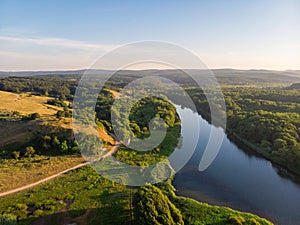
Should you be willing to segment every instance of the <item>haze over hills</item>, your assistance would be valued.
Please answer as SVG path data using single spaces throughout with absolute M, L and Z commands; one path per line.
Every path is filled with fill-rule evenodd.
M 217 78 L 220 83 L 243 84 L 255 84 L 264 82 L 271 83 L 277 83 L 288 84 L 300 82 L 300 70 L 288 70 L 284 71 L 264 70 L 253 70 L 255 69 L 247 70 L 225 69 L 214 69 L 210 70 L 215 74 Z M 0 77 L 19 76 L 38 76 L 49 75 L 61 77 L 76 75 L 79 76 L 85 73 L 98 74 L 98 75 L 110 73 L 112 72 L 109 70 L 98 70 L 85 69 L 81 70 L 76 70 L 54 71 L 20 71 L 14 72 L 0 71 Z M 181 74 L 182 72 L 179 70 L 161 70 L 152 69 L 148 70 L 127 70 L 119 71 L 118 74 L 130 75 L 134 76 L 138 76 L 142 74 L 153 75 L 157 75 L 162 74 L 168 76 Z M 199 70 L 191 69 L 186 71 L 188 71 L 192 73 L 201 75 L 201 71 L 202 72 L 206 70 Z

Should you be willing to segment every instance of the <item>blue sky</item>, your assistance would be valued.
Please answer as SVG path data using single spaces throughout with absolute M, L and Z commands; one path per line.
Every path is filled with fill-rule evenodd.
M 65 0 L 61 1 L 0 0 L 0 70 L 44 70 L 88 68 L 98 57 L 118 46 L 132 42 L 146 40 L 159 40 L 177 44 L 194 52 L 210 68 L 236 68 L 240 69 L 259 68 L 284 70 L 289 69 L 300 69 L 300 0 L 249 0 L 161 1 L 88 1 Z

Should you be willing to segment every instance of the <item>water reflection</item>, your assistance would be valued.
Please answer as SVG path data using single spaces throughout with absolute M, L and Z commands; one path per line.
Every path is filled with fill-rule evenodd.
M 292 174 L 285 170 L 273 165 L 269 161 L 246 149 L 242 150 L 228 138 L 224 139 L 221 150 L 213 163 L 207 170 L 200 172 L 198 167 L 210 133 L 210 129 L 220 129 L 212 126 L 198 115 L 192 112 L 188 109 L 179 109 L 182 116 L 187 116 L 191 124 L 200 118 L 200 136 L 196 151 L 191 159 L 185 167 L 175 175 L 174 183 L 179 195 L 187 196 L 214 205 L 223 205 L 240 210 L 254 213 L 269 219 L 277 224 L 288 225 L 300 225 L 300 185 L 293 181 L 299 180 L 299 177 Z M 188 145 L 189 143 L 184 141 L 193 135 L 182 127 L 183 145 Z

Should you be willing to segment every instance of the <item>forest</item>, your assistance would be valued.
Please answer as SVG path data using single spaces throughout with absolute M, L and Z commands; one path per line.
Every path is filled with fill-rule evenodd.
M 296 85 L 284 87 L 274 87 L 270 88 L 262 87 L 242 87 L 226 86 L 222 87 L 226 105 L 227 123 L 227 132 L 237 143 L 242 143 L 272 161 L 281 165 L 298 174 L 300 174 L 300 108 L 300 89 L 290 88 Z M 197 106 L 197 108 L 204 118 L 210 120 L 210 109 L 204 93 L 197 89 L 190 89 L 189 92 Z
M 227 124 L 226 129 L 229 136 L 237 143 L 241 143 L 247 146 L 252 150 L 294 172 L 300 173 L 300 147 L 299 143 L 300 129 L 300 95 L 299 84 L 295 83 L 291 85 L 270 85 L 270 87 L 257 85 L 243 86 L 225 84 L 221 85 L 226 105 Z M 215 207 L 189 199 L 176 196 L 170 180 L 161 184 L 155 185 L 149 185 L 131 190 L 133 196 L 132 203 L 135 207 L 130 212 L 128 217 L 128 205 L 124 212 L 133 224 L 231 224 L 246 225 L 271 224 L 265 220 L 250 214 L 242 213 L 223 207 Z M 164 87 L 157 97 L 147 97 L 135 104 L 131 111 L 127 122 L 132 133 L 140 138 L 147 138 L 150 134 L 147 123 L 155 116 L 165 119 L 167 127 L 167 134 L 163 142 L 151 151 L 143 152 L 138 152 L 122 146 L 115 154 L 116 159 L 134 166 L 147 166 L 161 161 L 170 155 L 174 149 L 180 142 L 180 119 L 176 112 L 175 108 L 163 95 L 163 91 L 173 92 L 171 88 Z M 47 96 L 54 98 L 47 101 L 47 105 L 61 108 L 55 115 L 57 120 L 72 117 L 72 102 L 79 79 L 78 75 L 63 77 L 65 76 L 12 77 L 0 79 L 0 90 L 18 93 L 29 93 L 34 95 Z M 79 151 L 77 144 L 70 129 L 49 129 L 37 131 L 33 139 L 25 143 L 19 143 L 5 147 L 6 152 L 1 151 L 1 157 L 7 160 L 11 158 L 15 160 L 31 160 L 36 155 L 46 156 L 57 155 L 78 155 Z M 34 199 L 26 199 L 26 203 L 11 207 L 4 203 L 0 211 L 5 216 L 17 215 L 17 220 L 24 220 L 24 224 L 42 215 L 48 215 L 64 207 L 69 198 L 76 203 L 73 208 L 86 204 L 86 208 L 93 204 L 77 196 L 66 196 L 65 190 L 59 189 L 60 196 L 54 199 L 63 199 L 58 203 L 42 200 L 46 203 L 36 204 L 38 197 L 29 193 Z M 127 83 L 143 75 L 126 76 L 117 74 L 108 81 L 98 96 L 95 109 L 96 126 L 108 133 L 113 132 L 111 114 L 114 97 L 110 90 L 119 92 Z M 191 97 L 203 118 L 210 121 L 210 109 L 204 91 L 195 86 L 195 82 L 177 74 L 172 79 L 180 84 Z M 116 193 L 121 193 L 118 201 L 129 204 L 123 195 L 128 195 L 129 189 L 117 185 L 113 185 L 103 178 L 98 178 L 94 175 L 90 178 L 82 177 L 77 182 L 86 182 L 90 185 L 84 189 L 87 193 L 92 195 L 96 187 L 105 185 L 112 186 L 118 190 Z M 21 121 L 31 120 L 35 121 L 40 119 L 38 114 L 21 115 L 16 113 L 6 116 L 20 117 Z M 36 210 L 29 214 L 25 212 L 31 205 L 36 205 Z M 18 194 L 13 201 L 17 202 L 23 197 Z M 44 192 L 44 198 L 49 198 L 53 194 Z M 105 210 L 111 213 L 116 204 Z M 78 173 L 85 174 L 87 169 L 82 169 Z M 69 177 L 77 177 L 75 170 Z M 120 118 L 124 118 L 121 112 L 116 111 Z M 209 94 L 214 94 L 214 90 L 207 90 Z M 120 126 L 124 131 L 125 136 L 127 128 Z M 107 146 L 111 143 L 103 141 Z M 63 188 L 62 184 L 55 188 Z M 151 174 L 155 181 L 155 174 Z M 84 109 L 81 114 L 84 118 Z M 121 224 L 119 220 L 116 224 Z M 91 79 L 91 83 L 95 82 Z

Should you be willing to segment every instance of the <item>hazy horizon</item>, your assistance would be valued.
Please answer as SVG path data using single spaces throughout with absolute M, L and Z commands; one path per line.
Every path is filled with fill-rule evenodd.
M 109 71 L 113 69 L 92 69 L 84 68 L 80 68 L 78 69 L 64 69 L 42 70 L 0 70 L 0 72 L 8 73 L 11 72 L 21 73 L 22 72 L 70 72 L 74 71 L 74 72 L 78 71 L 93 70 L 98 70 Z M 282 72 L 290 72 L 288 71 L 295 72 L 300 72 L 300 69 L 277 70 L 270 69 L 258 68 L 240 69 L 232 68 L 208 68 L 207 70 L 226 70 L 245 71 L 263 71 Z M 144 69 L 122 69 L 119 71 L 138 71 L 157 70 L 182 70 L 180 69 L 175 69 L 169 68 L 171 69 L 150 68 L 146 68 Z M 205 70 L 207 69 L 199 69 L 187 68 L 183 68 L 183 70 Z

